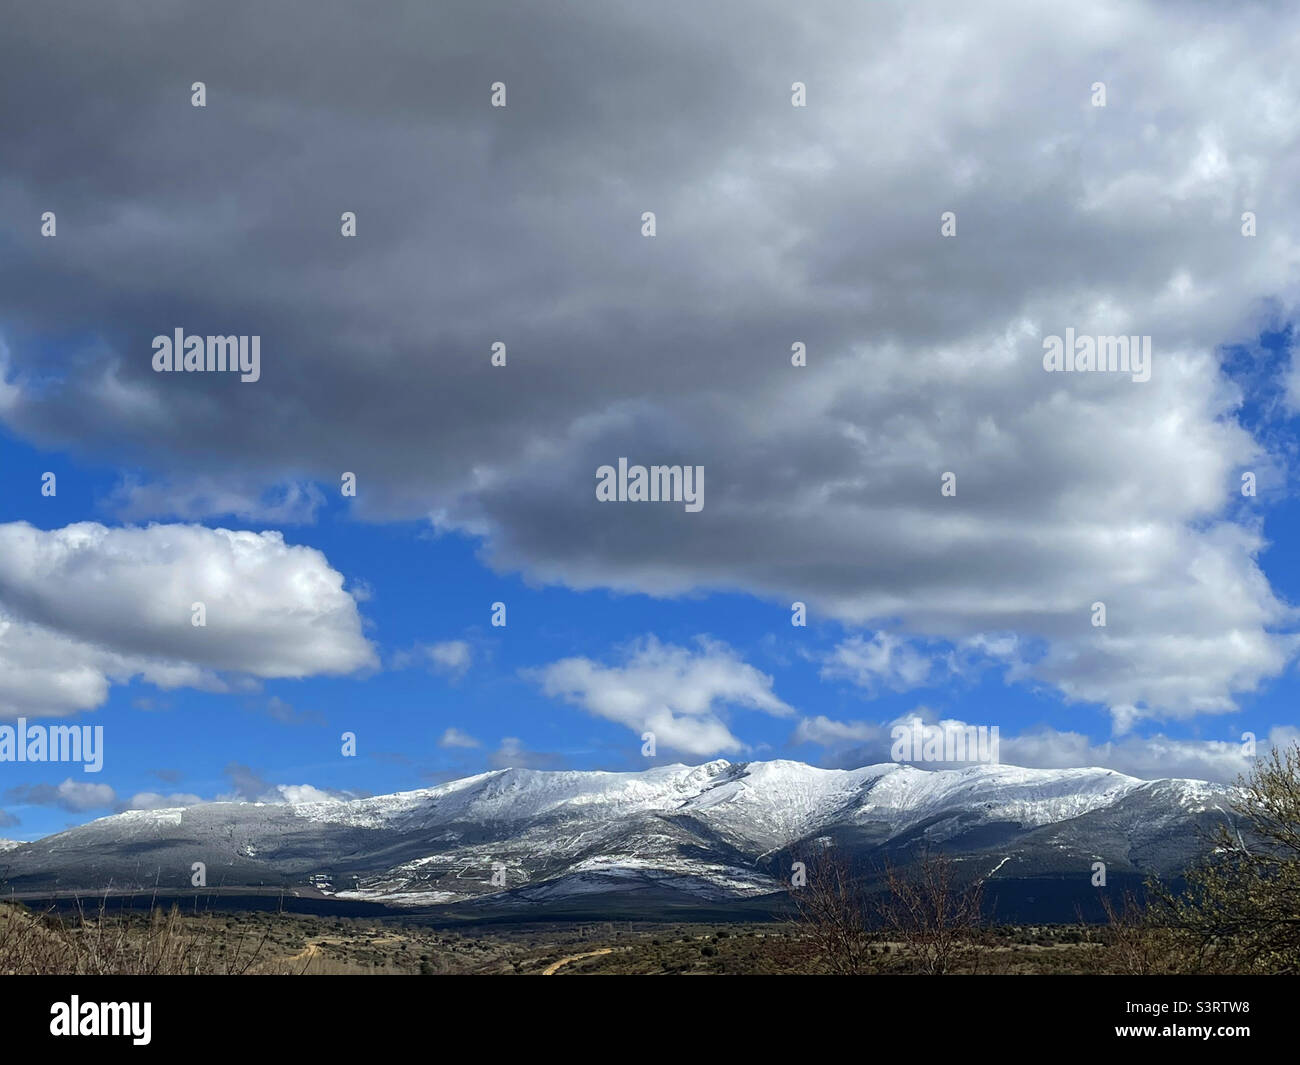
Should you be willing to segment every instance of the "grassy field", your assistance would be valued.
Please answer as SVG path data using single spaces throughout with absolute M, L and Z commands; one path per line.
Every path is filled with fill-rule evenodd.
M 260 912 L 185 913 L 179 910 L 125 915 L 55 915 L 0 904 L 0 972 L 118 972 L 423 975 L 452 974 L 546 975 L 619 974 L 667 975 L 780 974 L 816 973 L 824 969 L 811 945 L 795 926 L 778 922 L 730 924 L 620 922 L 436 926 L 416 920 L 328 917 Z M 1114 961 L 1097 928 L 1044 926 L 995 928 L 985 931 L 980 946 L 963 958 L 956 970 L 1012 974 L 1115 972 Z M 899 943 L 881 942 L 870 953 L 870 969 L 887 975 L 917 971 L 916 959 Z

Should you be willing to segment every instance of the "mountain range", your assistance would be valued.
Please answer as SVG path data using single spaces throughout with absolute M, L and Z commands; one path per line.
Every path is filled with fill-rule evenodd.
M 121 812 L 32 842 L 0 847 L 0 891 L 26 896 L 113 891 L 192 891 L 196 863 L 202 863 L 207 888 L 289 891 L 297 895 L 410 907 L 499 913 L 677 911 L 694 907 L 751 912 L 784 897 L 793 862 L 830 845 L 867 864 L 906 864 L 926 849 L 941 851 L 971 875 L 988 877 L 986 892 L 1006 919 L 1068 919 L 1095 897 L 1095 862 L 1105 863 L 1108 884 L 1132 884 L 1151 874 L 1174 878 L 1204 850 L 1204 835 L 1216 822 L 1233 821 L 1231 787 L 1184 779 L 1139 780 L 1108 769 L 1032 769 L 986 765 L 936 771 L 889 763 L 848 770 L 822 769 L 791 761 L 733 763 L 718 759 L 699 766 L 671 765 L 633 772 L 498 770 L 415 791 L 357 799 L 288 803 L 214 802 L 180 808 Z

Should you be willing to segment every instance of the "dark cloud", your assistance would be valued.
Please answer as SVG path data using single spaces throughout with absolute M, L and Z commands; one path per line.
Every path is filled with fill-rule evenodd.
M 1233 418 L 1240 396 L 1220 374 L 1215 345 L 1254 333 L 1264 296 L 1295 305 L 1288 247 L 1239 237 L 1239 211 L 1253 209 L 1279 234 L 1296 230 L 1292 12 L 1248 7 L 1229 25 L 1200 5 L 1119 5 L 1104 19 L 1056 9 L 1027 20 L 1018 5 L 604 4 L 578 9 L 479 2 L 369 8 L 328 0 L 309 4 L 183 4 L 143 14 L 133 5 L 48 3 L 10 11 L 0 47 L 0 216 L 8 220 L 0 266 L 1 420 L 23 437 L 143 469 L 110 503 L 129 517 L 215 513 L 307 521 L 344 471 L 358 474 L 357 514 L 370 519 L 422 517 L 481 538 L 488 564 L 542 581 L 664 594 L 728 588 L 911 634 L 957 641 L 1017 632 L 1045 653 L 1006 660 L 1012 675 L 1052 684 L 1066 699 L 1110 704 L 1121 726 L 1144 714 L 1221 712 L 1287 665 L 1294 619 L 1258 569 L 1259 527 L 1230 509 L 1235 475 L 1274 463 Z M 1043 374 L 1040 338 L 1066 329 L 1154 336 L 1158 361 L 1150 383 Z M 261 381 L 151 372 L 150 338 L 174 329 L 262 336 Z M 594 469 L 619 458 L 705 466 L 705 509 L 596 503 Z M 1086 625 L 1091 602 L 1112 607 L 1104 637 Z M 1089 85 L 1107 78 L 1109 107 L 1089 106 Z M 58 238 L 38 236 L 44 210 L 58 212 Z M 508 108 L 488 107 L 492 82 L 507 83 Z M 943 210 L 958 213 L 958 237 L 939 237 Z M 357 238 L 338 235 L 342 211 L 358 213 Z M 509 366 L 488 366 L 494 340 L 508 343 Z M 807 82 L 809 107 L 789 106 L 793 81 Z M 657 212 L 658 237 L 640 237 L 641 212 Z M 808 344 L 808 368 L 788 364 L 793 341 Z M 939 496 L 942 472 L 958 472 L 958 496 Z M 194 80 L 207 83 L 208 107 L 189 106 Z
M 260 771 L 239 763 L 230 762 L 223 771 L 234 789 L 234 798 L 245 801 L 258 801 L 266 794 L 272 790 L 271 784 L 262 776 Z
M 46 784 L 22 785 L 9 788 L 5 793 L 6 802 L 25 805 L 53 807 L 76 813 L 114 806 L 117 801 L 116 793 L 110 785 L 68 779 L 57 785 Z

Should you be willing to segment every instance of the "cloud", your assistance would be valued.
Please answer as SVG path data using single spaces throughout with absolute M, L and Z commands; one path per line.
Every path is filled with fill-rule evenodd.
M 19 819 L 3 810 L 0 810 L 0 828 L 7 828 L 15 826 L 20 823 Z
M 187 525 L 112 528 L 84 522 L 45 532 L 20 521 L 0 525 L 0 717 L 28 713 L 55 716 L 96 708 L 106 699 L 109 686 L 139 676 L 161 688 L 191 687 L 224 690 L 223 676 L 251 679 L 347 674 L 377 664 L 374 649 L 364 637 L 356 604 L 343 589 L 343 579 L 316 549 L 286 545 L 280 532 L 238 532 Z M 196 601 L 206 607 L 206 626 L 191 624 Z
M 367 11 L 345 3 L 204 6 L 195 0 L 144 38 L 122 36 L 110 10 L 18 9 L 0 40 L 0 127 L 7 149 L 0 215 L 23 219 L 57 207 L 59 238 L 17 226 L 0 261 L 0 309 L 9 351 L 0 374 L 0 420 L 20 438 L 142 470 L 128 497 L 141 513 L 164 507 L 175 485 L 200 484 L 177 508 L 225 510 L 291 483 L 337 486 L 340 470 L 361 472 L 358 518 L 415 518 L 477 537 L 488 565 L 542 583 L 668 595 L 731 590 L 872 629 L 955 643 L 999 632 L 1023 638 L 1009 680 L 1054 689 L 1065 702 L 1112 707 L 1117 725 L 1226 712 L 1284 670 L 1296 654 L 1296 617 L 1261 572 L 1262 524 L 1236 491 L 1240 471 L 1284 462 L 1285 445 L 1241 425 L 1242 384 L 1225 375 L 1218 345 L 1248 339 L 1296 310 L 1300 85 L 1291 75 L 1300 13 L 1284 5 L 1236 6 L 1228 19 L 1199 4 L 1112 3 L 1088 12 L 1064 5 L 1025 18 L 1023 4 L 799 5 L 757 0 L 743 9 L 669 1 L 652 21 L 636 6 L 602 5 L 577 23 L 542 4 L 403 8 L 402 34 L 374 34 Z M 150 338 L 178 327 L 263 337 L 260 382 L 150 370 Z M 707 467 L 705 509 L 597 503 L 593 471 L 618 457 Z M 1065 332 L 1153 337 L 1152 380 L 1043 372 L 1042 339 Z M 55 707 L 100 701 L 107 671 L 92 661 L 51 679 Z M 509 75 L 509 107 L 495 110 L 464 57 L 485 54 Z M 212 83 L 206 110 L 187 108 L 194 71 L 238 54 L 240 75 Z M 734 742 L 719 724 L 699 719 L 691 748 Z M 509 340 L 509 366 L 487 372 L 488 338 Z M 285 648 L 271 640 L 268 666 L 309 669 Z M 430 287 L 427 264 L 450 247 L 459 255 Z M 338 236 L 340 209 L 358 212 L 358 239 Z M 808 108 L 789 106 L 794 79 L 808 82 Z M 642 211 L 658 213 L 658 237 L 639 236 Z M 1240 236 L 1242 211 L 1258 213 L 1259 237 Z M 939 236 L 940 211 L 957 215 L 957 237 Z M 1087 621 L 1096 600 L 1110 610 L 1105 631 Z M 294 211 L 272 210 L 276 190 L 293 190 Z M 1105 109 L 1089 105 L 1095 80 L 1111 90 Z M 807 344 L 808 366 L 789 365 L 792 342 Z M 957 495 L 939 495 L 942 473 L 957 474 Z M 243 47 L 253 20 L 261 48 Z
M 229 516 L 241 520 L 275 525 L 312 524 L 325 500 L 319 487 L 312 483 L 279 485 L 265 491 L 258 486 L 242 491 L 228 481 L 205 479 L 180 485 L 158 482 L 141 483 L 131 478 L 120 484 L 108 501 L 108 506 L 120 520 L 128 522 L 162 518 L 196 522 L 216 516 Z
M 290 704 L 278 697 L 274 696 L 266 701 L 265 712 L 274 720 L 282 724 L 291 725 L 325 725 L 325 719 L 322 715 L 314 711 L 298 711 Z
M 466 641 L 459 640 L 436 643 L 423 648 L 434 671 L 456 677 L 462 676 L 469 668 L 472 657 L 471 647 Z
M 344 800 L 360 797 L 358 793 L 350 791 L 322 788 L 307 784 L 270 784 L 261 771 L 239 763 L 232 762 L 225 767 L 224 772 L 231 783 L 233 791 L 217 796 L 213 801 L 255 802 L 273 804 L 315 802 Z
M 931 661 L 901 639 L 886 632 L 877 632 L 869 641 L 861 636 L 852 636 L 842 641 L 824 659 L 820 675 L 825 679 L 846 679 L 858 686 L 873 691 L 880 687 L 902 692 L 924 685 L 930 679 Z
M 57 785 L 42 784 L 11 787 L 5 793 L 7 801 L 24 805 L 56 807 L 67 811 L 80 813 L 95 809 L 115 806 L 117 799 L 114 789 L 108 785 L 75 781 L 70 778 Z
M 392 655 L 390 664 L 392 669 L 405 669 L 422 666 L 434 673 L 449 677 L 458 681 L 469 669 L 474 657 L 473 647 L 465 640 L 452 640 L 427 644 L 418 643 L 408 649 L 399 650 Z
M 306 784 L 299 785 L 279 785 L 276 789 L 281 801 L 289 803 L 299 803 L 337 801 L 352 797 L 350 793 L 343 792 L 330 789 L 322 789 Z
M 547 770 L 562 769 L 565 763 L 564 756 L 558 753 L 534 751 L 527 749 L 521 740 L 515 737 L 504 737 L 498 750 L 489 753 L 488 762 L 494 769 L 513 768 L 523 768 Z
M 888 726 L 860 721 L 841 722 L 830 719 L 823 715 L 800 720 L 790 740 L 795 744 L 811 743 L 826 746 L 833 746 L 849 742 L 882 744 L 888 736 Z
M 1042 727 L 1012 735 L 999 728 L 999 760 L 1000 764 L 1045 769 L 1103 767 L 1143 779 L 1186 778 L 1230 783 L 1250 773 L 1256 762 L 1240 739 L 1230 741 L 1178 739 L 1158 733 L 1143 737 L 1134 735 L 1099 743 L 1078 732 Z M 891 728 L 900 725 L 910 727 L 914 718 L 929 726 L 944 725 L 956 728 L 993 727 L 995 722 L 974 723 L 948 718 L 942 719 L 925 707 L 886 722 L 835 721 L 823 716 L 801 719 L 791 738 L 791 743 L 819 745 L 827 749 L 827 766 L 849 768 L 891 761 Z M 1263 755 L 1273 746 L 1286 747 L 1300 738 L 1300 730 L 1281 725 L 1256 742 L 1256 755 Z M 921 764 L 920 768 L 944 768 L 940 765 Z
M 445 748 L 475 748 L 480 746 L 479 741 L 467 733 L 455 727 L 448 727 L 438 741 L 439 746 Z
M 234 792 L 218 797 L 218 801 L 261 801 L 263 796 L 271 791 L 271 786 L 257 769 L 239 763 L 232 762 L 227 765 L 223 771 L 231 783 Z
M 14 717 L 24 714 L 35 716 L 59 716 L 97 707 L 105 701 L 113 677 L 125 682 L 130 676 L 130 665 L 117 656 L 45 628 L 26 624 L 4 615 L 0 607 L 0 717 Z M 197 684 L 203 679 L 197 672 L 191 679 Z
M 226 770 L 236 788 L 234 793 L 206 799 L 194 793 L 141 791 L 121 800 L 111 785 L 87 784 L 70 779 L 56 786 L 44 784 L 19 786 L 7 789 L 6 800 L 19 804 L 54 807 L 77 813 L 109 808 L 117 812 L 133 810 L 152 810 L 194 806 L 204 802 L 239 801 L 270 803 L 294 803 L 328 801 L 358 797 L 351 792 L 320 788 L 309 785 L 268 785 L 258 772 L 232 763 Z M 0 815 L 0 827 L 6 823 Z
M 661 642 L 650 635 L 627 649 L 620 665 L 606 666 L 583 657 L 567 658 L 525 674 L 538 683 L 547 696 L 560 698 L 598 717 L 623 724 L 639 736 L 648 731 L 654 733 L 657 748 L 699 757 L 742 750 L 744 746 L 729 730 L 724 714 L 727 707 L 755 710 L 776 716 L 789 716 L 795 711 L 774 694 L 772 678 L 740 660 L 727 645 L 705 637 L 697 637 L 697 651 Z

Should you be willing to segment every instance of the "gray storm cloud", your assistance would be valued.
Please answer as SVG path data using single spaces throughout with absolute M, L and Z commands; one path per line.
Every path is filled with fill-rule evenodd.
M 350 3 L 179 5 L 146 19 L 126 6 L 53 3 L 11 12 L 0 46 L 0 213 L 8 221 L 0 270 L 0 419 L 20 437 L 132 464 L 152 479 L 122 488 L 129 517 L 256 512 L 260 498 L 310 500 L 347 470 L 358 473 L 357 513 L 370 520 L 422 517 L 481 539 L 488 563 L 542 581 L 670 595 L 701 589 L 739 590 L 860 625 L 955 641 L 1017 634 L 1007 674 L 1113 710 L 1117 721 L 1227 711 L 1293 658 L 1295 617 L 1260 571 L 1261 517 L 1236 491 L 1243 469 L 1278 477 L 1281 459 L 1237 421 L 1242 389 L 1222 373 L 1218 345 L 1249 340 L 1296 301 L 1300 88 L 1293 74 L 1300 14 L 1270 5 L 1235 7 L 1231 23 L 1203 5 L 1100 4 L 1081 12 L 1014 4 L 603 4 L 579 11 L 489 3 L 392 5 L 380 18 Z M 598 505 L 593 471 L 617 457 L 706 467 L 710 496 L 704 511 Z M 149 370 L 150 338 L 179 325 L 192 333 L 261 335 L 262 375 L 257 384 Z M 1041 338 L 1065 332 L 1152 336 L 1152 379 L 1043 373 Z M 57 212 L 58 237 L 39 237 L 40 212 Z M 508 84 L 508 107 L 488 106 L 494 81 Z M 341 212 L 357 212 L 357 237 L 340 237 Z M 1241 237 L 1241 212 L 1257 213 L 1259 236 Z M 207 83 L 208 107 L 189 106 L 193 81 Z M 1096 600 L 1109 607 L 1105 631 L 1088 624 Z M 641 212 L 656 212 L 658 236 L 640 236 Z M 808 85 L 808 107 L 790 106 L 792 82 Z M 940 237 L 941 212 L 956 212 L 957 236 Z M 495 340 L 508 344 L 507 367 L 488 364 Z M 1107 107 L 1090 105 L 1093 82 L 1108 84 Z M 807 344 L 808 366 L 790 366 L 793 342 Z M 957 474 L 957 495 L 939 495 L 942 473 Z

